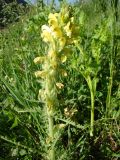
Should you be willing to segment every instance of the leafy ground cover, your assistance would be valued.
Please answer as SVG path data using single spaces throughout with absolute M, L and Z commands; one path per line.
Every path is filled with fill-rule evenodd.
M 6 29 L 0 32 L 1 45 L 0 52 L 0 138 L 0 160 L 14 160 L 18 159 L 23 160 L 39 160 L 44 159 L 57 160 L 114 160 L 118 160 L 120 157 L 120 74 L 119 70 L 120 66 L 120 19 L 119 10 L 120 4 L 119 0 L 116 7 L 116 1 L 109 1 L 101 5 L 97 0 L 83 3 L 77 3 L 72 6 L 71 5 L 62 7 L 57 9 L 51 9 L 48 7 L 33 7 L 26 16 L 21 17 L 20 21 L 14 24 L 12 24 Z M 49 13 L 58 13 L 67 8 L 68 10 L 67 15 L 63 14 L 68 18 L 64 22 L 67 29 L 64 35 L 69 40 L 68 45 L 62 43 L 66 50 L 64 54 L 56 49 L 56 53 L 63 54 L 63 56 L 59 55 L 57 60 L 54 62 L 58 63 L 63 62 L 59 65 L 59 69 L 63 69 L 57 80 L 61 83 L 57 83 L 57 87 L 55 89 L 56 79 L 51 81 L 50 76 L 42 80 L 35 77 L 35 72 L 38 70 L 42 71 L 45 67 L 41 63 L 37 65 L 33 62 L 36 57 L 47 57 L 51 42 L 47 43 L 43 41 L 42 33 L 41 29 L 43 25 L 50 25 Z M 53 112 L 52 117 L 53 125 L 52 129 L 54 133 L 52 138 L 49 136 L 50 126 L 48 113 L 45 106 L 48 100 L 44 94 L 45 85 L 49 80 L 52 84 L 52 87 L 49 91 L 55 88 L 54 92 L 50 93 L 50 98 L 49 102 L 56 104 L 51 99 L 52 95 L 57 101 L 57 107 Z M 51 61 L 45 60 L 44 64 L 49 63 L 50 69 L 55 70 L 55 63 L 51 68 Z M 51 152 L 51 148 L 54 149 L 55 158 L 50 158 Z M 53 15 L 52 23 L 57 21 Z M 70 37 L 74 32 L 74 44 L 72 38 Z M 58 29 L 66 30 L 61 25 Z M 38 94 L 38 93 L 41 88 L 42 92 Z

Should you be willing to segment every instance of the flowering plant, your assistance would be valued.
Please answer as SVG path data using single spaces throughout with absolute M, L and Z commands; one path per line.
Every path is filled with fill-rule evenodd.
M 60 82 L 59 81 L 59 77 L 62 76 L 67 76 L 66 72 L 62 66 L 63 63 L 65 63 L 68 57 L 71 52 L 71 45 L 76 42 L 76 40 L 78 29 L 75 24 L 74 17 L 70 16 L 70 11 L 68 7 L 66 7 L 61 9 L 60 13 L 50 13 L 48 17 L 48 25 L 43 25 L 42 27 L 42 31 L 41 36 L 44 42 L 48 44 L 48 49 L 47 54 L 43 57 L 36 57 L 34 60 L 35 63 L 42 63 L 42 70 L 35 72 L 36 77 L 39 77 L 43 79 L 42 84 L 42 88 L 39 92 L 39 98 L 41 98 L 44 102 L 46 107 L 46 111 L 48 119 L 49 144 L 51 143 L 49 150 L 49 156 L 51 160 L 55 160 L 55 151 L 54 147 L 53 142 L 55 138 L 54 127 L 54 117 L 55 111 L 59 105 L 57 97 L 57 90 L 62 88 L 65 86 Z

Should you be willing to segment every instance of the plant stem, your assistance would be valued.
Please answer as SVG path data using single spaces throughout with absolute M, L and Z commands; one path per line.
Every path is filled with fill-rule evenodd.
M 49 129 L 49 136 L 52 143 L 53 143 L 54 137 L 54 132 L 53 131 L 54 127 L 54 123 L 53 116 L 52 115 L 48 115 Z M 49 151 L 49 154 L 50 160 L 55 160 L 55 153 L 53 144 L 50 145 L 52 145 Z
M 94 95 L 94 89 L 92 81 L 89 75 L 86 79 L 90 90 L 91 100 L 91 116 L 90 129 L 90 136 L 92 137 L 94 133 L 94 97 L 95 93 Z M 96 85 L 95 84 L 95 86 L 96 86 Z
M 90 131 L 90 135 L 92 138 L 94 131 L 94 94 L 92 90 L 90 91 L 91 97 L 91 122 Z
M 109 81 L 108 90 L 106 102 L 106 117 L 110 117 L 111 107 L 111 94 L 112 90 L 113 78 L 113 65 L 112 54 L 111 52 L 111 56 L 110 69 L 110 74 Z
M 55 83 L 57 80 L 57 68 L 51 69 L 52 70 L 52 74 L 50 71 L 48 74 L 46 78 L 46 89 L 45 87 L 46 92 L 45 90 L 46 96 L 46 107 L 47 111 L 48 127 L 48 139 L 49 143 L 48 154 L 49 157 L 47 158 L 50 160 L 55 160 L 55 153 L 54 138 L 55 138 L 54 135 L 54 116 L 55 108 L 58 107 L 57 93 L 56 90 Z M 53 63 L 51 61 L 47 61 L 47 65 L 49 66 Z

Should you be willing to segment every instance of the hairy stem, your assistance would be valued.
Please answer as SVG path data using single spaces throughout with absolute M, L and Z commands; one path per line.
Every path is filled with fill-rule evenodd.
M 53 116 L 49 115 L 48 116 L 49 130 L 49 136 L 52 143 L 53 143 L 54 137 L 54 131 L 53 133 L 54 125 L 54 121 Z M 49 156 L 50 160 L 55 160 L 55 152 L 53 144 L 51 144 L 51 147 L 49 151 Z

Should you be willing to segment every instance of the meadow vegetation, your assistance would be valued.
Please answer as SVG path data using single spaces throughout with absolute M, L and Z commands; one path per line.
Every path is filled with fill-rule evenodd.
M 118 160 L 120 157 L 120 8 L 120 0 L 101 1 L 95 0 L 77 2 L 72 5 L 61 2 L 60 7 L 41 5 L 31 7 L 26 14 L 21 14 L 18 22 L 11 23 L 5 28 L 0 30 L 0 160 L 89 160 Z

